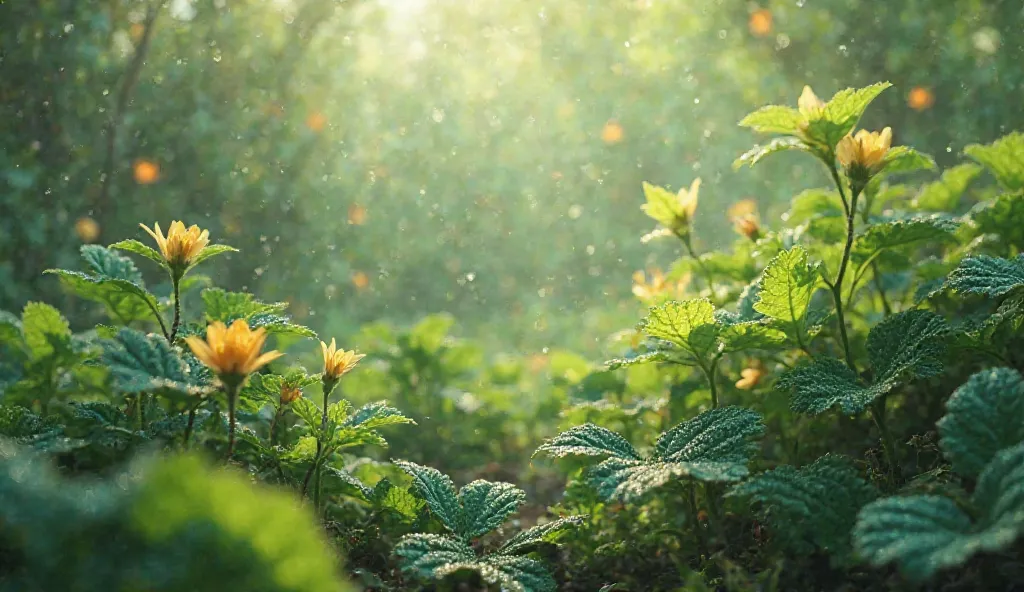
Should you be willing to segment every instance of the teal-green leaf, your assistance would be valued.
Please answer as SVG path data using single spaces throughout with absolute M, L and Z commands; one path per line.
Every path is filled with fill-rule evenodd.
M 759 284 L 758 299 L 753 306 L 754 310 L 772 319 L 778 327 L 799 345 L 805 345 L 809 328 L 808 313 L 812 297 L 821 282 L 817 267 L 809 265 L 807 251 L 798 245 L 788 250 L 778 253 L 769 263 L 763 273 Z
M 757 446 L 754 439 L 764 434 L 765 428 L 760 415 L 751 410 L 735 406 L 727 406 L 710 410 L 678 425 L 662 434 L 656 442 L 655 450 L 659 460 L 671 463 L 680 463 L 687 466 L 687 473 L 699 480 L 733 480 L 744 477 L 747 472 L 746 465 Z
M 404 572 L 413 574 L 422 578 L 433 579 L 439 576 L 435 572 L 440 568 L 450 564 L 476 560 L 476 555 L 472 549 L 460 540 L 447 536 L 432 534 L 411 534 L 402 538 L 395 547 L 394 552 L 401 560 L 401 568 Z
M 595 489 L 599 497 L 605 500 L 617 500 L 628 503 L 638 500 L 653 489 L 660 487 L 673 479 L 687 475 L 686 467 L 681 464 L 652 461 L 644 461 L 630 460 L 612 457 L 586 470 L 585 475 L 588 484 Z M 740 474 L 736 479 L 743 478 Z M 720 479 L 726 481 L 731 479 Z
M 406 461 L 393 461 L 394 464 L 410 475 L 419 494 L 423 497 L 431 511 L 450 531 L 456 534 L 463 532 L 466 519 L 456 493 L 455 488 L 450 478 L 437 470 Z
M 43 358 L 55 352 L 52 339 L 64 341 L 71 339 L 71 333 L 68 322 L 57 309 L 44 303 L 38 302 L 29 302 L 23 310 L 21 323 L 24 342 L 30 354 L 36 358 Z
M 110 371 L 116 390 L 126 393 L 156 392 L 166 394 L 175 393 L 188 396 L 204 394 L 209 389 L 197 381 L 179 354 L 168 343 L 163 337 L 145 334 L 137 330 L 122 328 L 114 339 L 104 343 L 103 361 Z
M 796 138 L 792 137 L 781 137 L 774 139 L 766 145 L 756 145 L 750 150 L 744 153 L 733 162 L 733 169 L 737 170 L 741 168 L 745 165 L 752 168 L 767 156 L 778 153 L 793 150 L 807 151 L 807 147 L 803 142 Z
M 797 412 L 816 415 L 824 412 L 835 406 L 839 406 L 843 413 L 850 415 L 862 412 L 873 400 L 886 393 L 880 388 L 863 385 L 845 363 L 836 359 L 823 357 L 812 360 L 784 373 L 775 384 L 778 389 L 792 391 L 791 408 Z
M 971 158 L 985 166 L 1002 185 L 1011 191 L 1018 191 L 1024 189 L 1024 133 L 1018 132 L 1013 132 L 987 145 L 980 145 L 976 144 L 967 146 L 964 151 Z
M 1024 286 L 1024 253 L 1013 259 L 1006 259 L 982 255 L 978 255 L 966 258 L 959 265 L 948 277 L 947 284 L 953 291 L 964 294 L 979 294 L 991 297 L 1000 297 Z
M 750 128 L 757 133 L 772 133 L 786 135 L 795 135 L 799 132 L 801 123 L 805 120 L 798 110 L 790 107 L 774 105 L 768 105 L 746 116 L 739 122 L 740 126 Z
M 186 271 L 190 270 L 209 258 L 219 255 L 231 252 L 236 252 L 239 250 L 227 245 L 217 244 L 205 246 L 190 262 Z
M 929 311 L 914 309 L 891 315 L 871 329 L 866 343 L 874 375 L 873 383 L 887 392 L 914 377 L 927 378 L 941 373 L 946 349 L 945 339 L 949 332 L 949 325 L 943 318 Z
M 128 280 L 111 278 L 98 275 L 89 275 L 79 272 L 60 269 L 49 269 L 44 272 L 57 275 L 65 289 L 79 297 L 105 305 L 112 318 L 125 323 L 137 320 L 154 319 L 159 309 L 156 298 L 142 287 Z
M 877 497 L 878 491 L 863 479 L 849 458 L 828 454 L 799 469 L 786 465 L 762 473 L 734 487 L 728 492 L 727 496 L 748 498 L 760 505 L 762 514 L 773 529 L 773 539 L 781 542 L 782 546 L 800 554 L 807 554 L 817 549 L 842 558 L 848 553 L 851 545 L 850 534 L 860 508 Z
M 501 589 L 511 592 L 556 592 L 557 585 L 549 569 L 541 562 L 527 557 L 495 554 L 485 557 L 482 563 L 499 571 L 504 577 L 490 580 L 490 583 L 501 583 Z
M 482 536 L 501 526 L 510 515 L 514 514 L 525 501 L 526 496 L 524 491 L 509 483 L 476 480 L 464 486 L 458 494 L 465 518 L 463 529 L 459 533 L 463 538 L 470 539 Z
M 617 433 L 602 427 L 590 423 L 577 426 L 559 434 L 541 445 L 534 454 L 546 453 L 558 458 L 570 455 L 602 456 L 607 455 L 620 458 L 637 460 L 641 458 L 639 454 L 630 443 Z
M 677 346 L 697 360 L 706 360 L 720 346 L 719 333 L 721 328 L 717 323 L 714 316 L 714 307 L 708 299 L 701 298 L 684 301 L 672 301 L 651 308 L 647 316 L 638 326 L 647 336 L 667 341 Z
M 120 241 L 109 246 L 110 249 L 116 249 L 137 254 L 157 263 L 165 269 L 169 269 L 167 264 L 162 255 L 154 249 L 134 239 L 130 239 Z
M 1024 192 L 1003 194 L 992 200 L 984 201 L 976 205 L 970 212 L 970 217 L 973 221 L 979 234 L 998 236 L 1005 247 L 1013 247 L 1019 251 L 1024 249 Z
M 972 500 L 974 507 L 981 512 L 979 527 L 985 529 L 985 536 L 1002 547 L 1012 544 L 1024 531 L 1024 441 L 997 453 L 988 464 L 979 476 Z
M 547 542 L 554 542 L 560 534 L 570 529 L 575 528 L 583 524 L 584 516 L 569 516 L 541 524 L 519 532 L 505 542 L 495 553 L 505 555 L 519 555 L 533 551 L 539 544 Z
M 968 381 L 959 387 L 947 401 L 947 413 L 937 424 L 940 436 L 940 446 L 958 474 L 972 479 L 977 477 L 998 451 L 1024 442 L 1024 382 L 1020 373 L 1010 368 L 998 368 L 981 371 L 971 376 Z

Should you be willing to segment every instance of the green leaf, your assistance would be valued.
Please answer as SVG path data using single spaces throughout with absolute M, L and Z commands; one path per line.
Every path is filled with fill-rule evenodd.
M 843 222 L 843 212 L 840 206 L 841 201 L 837 192 L 820 189 L 808 189 L 796 195 L 791 201 L 789 211 L 782 217 L 788 226 L 792 227 L 812 220 L 824 218 L 836 218 Z
M 781 542 L 782 546 L 800 554 L 809 554 L 817 548 L 833 555 L 846 556 L 851 543 L 850 534 L 860 508 L 877 497 L 877 490 L 861 478 L 852 462 L 845 457 L 828 454 L 799 469 L 789 466 L 782 466 L 760 474 L 732 488 L 726 496 L 747 498 L 761 505 L 761 512 L 774 531 L 773 538 Z
M 822 111 L 819 117 L 810 119 L 804 132 L 805 136 L 814 142 L 833 149 L 843 137 L 853 131 L 864 112 L 873 100 L 883 91 L 892 85 L 887 82 L 882 82 L 858 89 L 849 88 L 838 92 L 830 99 Z
M 893 562 L 897 563 L 907 578 L 916 581 L 926 580 L 942 569 L 961 565 L 978 552 L 993 552 L 1008 548 L 1024 531 L 1024 444 L 999 452 L 981 474 L 972 499 L 972 505 L 980 517 L 976 523 L 949 498 L 930 495 L 886 498 L 865 506 L 861 511 L 854 532 L 854 539 L 860 554 L 872 563 L 879 566 Z
M 957 240 L 955 234 L 958 223 L 945 217 L 918 217 L 886 221 L 872 225 L 864 232 L 856 237 L 851 254 L 853 261 L 861 264 L 874 258 L 883 251 L 922 242 L 934 243 Z
M 249 317 L 247 321 L 251 328 L 264 328 L 268 334 L 285 334 L 309 338 L 316 338 L 317 334 L 311 329 L 304 326 L 291 323 L 289 317 L 275 314 L 256 314 Z
M 779 349 L 786 341 L 786 334 L 782 331 L 760 321 L 751 321 L 727 325 L 722 329 L 720 337 L 724 345 L 723 351 L 727 353 L 754 350 L 770 350 Z
M 414 420 L 403 415 L 398 409 L 389 406 L 383 400 L 366 404 L 357 410 L 344 421 L 345 426 L 367 429 L 375 429 L 389 425 L 408 424 L 416 424 Z
M 625 503 L 630 503 L 638 500 L 654 489 L 660 487 L 674 479 L 687 476 L 687 467 L 681 464 L 652 461 L 638 461 L 612 457 L 587 470 L 584 474 L 588 483 L 594 488 L 601 499 L 608 500 L 618 500 Z M 726 481 L 731 479 L 711 479 Z M 744 475 L 738 475 L 737 479 Z
M 110 249 L 116 249 L 133 253 L 147 258 L 157 263 L 162 267 L 169 270 L 167 263 L 158 251 L 134 239 L 130 239 L 120 241 L 109 246 Z
M 912 172 L 923 170 L 934 170 L 937 168 L 934 159 L 929 155 L 919 152 L 912 148 L 905 146 L 897 146 L 891 148 L 886 154 L 883 160 L 882 165 L 886 174 L 890 174 Z
M 458 495 L 466 520 L 460 536 L 470 539 L 482 536 L 501 526 L 510 515 L 514 514 L 525 501 L 526 495 L 524 491 L 509 483 L 476 480 L 463 487 Z
M 195 256 L 186 269 L 186 272 L 192 269 L 204 261 L 215 256 L 230 252 L 236 252 L 239 250 L 227 245 L 215 244 L 204 247 L 196 256 Z
M 458 534 L 465 531 L 464 525 L 467 520 L 457 497 L 454 485 L 449 477 L 434 469 L 406 461 L 391 461 L 397 466 L 410 475 L 419 494 L 423 497 L 431 511 L 451 532 Z
M 849 415 L 861 412 L 876 398 L 885 394 L 880 387 L 862 385 L 851 369 L 842 361 L 832 358 L 817 358 L 784 373 L 775 384 L 778 389 L 792 391 L 791 408 L 797 412 L 815 415 L 825 412 L 834 406 L 839 406 L 843 413 Z
M 1013 259 L 1004 259 L 985 255 L 981 255 L 965 258 L 960 264 L 948 277 L 947 284 L 953 291 L 964 294 L 979 294 L 991 297 L 1000 297 L 1018 289 L 1024 284 L 1024 253 Z
M 650 309 L 647 316 L 638 326 L 647 336 L 668 341 L 682 349 L 698 361 L 705 361 L 720 346 L 719 333 L 721 329 L 714 317 L 714 306 L 705 298 L 682 301 L 671 301 Z
M 445 566 L 470 561 L 475 561 L 476 555 L 472 549 L 464 543 L 452 537 L 432 534 L 412 534 L 402 538 L 395 547 L 394 553 L 401 559 L 401 568 L 403 572 L 410 573 L 422 578 L 433 579 L 440 577 L 436 570 Z
M 574 427 L 547 441 L 538 448 L 534 454 L 546 453 L 558 458 L 570 455 L 602 456 L 607 455 L 620 458 L 637 460 L 641 458 L 639 454 L 628 441 L 618 434 L 605 428 L 590 423 Z
M 769 105 L 759 109 L 743 118 L 738 125 L 749 128 L 758 133 L 772 133 L 786 135 L 797 135 L 804 118 L 798 110 L 790 107 L 774 105 Z
M 939 180 L 923 186 L 917 196 L 913 201 L 914 206 L 922 210 L 945 212 L 951 212 L 956 209 L 961 198 L 971 181 L 979 175 L 983 168 L 971 163 L 964 163 L 944 171 Z
M 759 414 L 748 409 L 734 406 L 727 406 L 707 411 L 668 430 L 659 437 L 655 448 L 658 459 L 672 463 L 680 463 L 686 467 L 686 473 L 699 480 L 708 481 L 736 480 L 746 475 L 750 456 L 757 447 L 753 439 L 764 434 L 765 427 Z
M 65 288 L 76 296 L 105 305 L 111 317 L 125 323 L 137 320 L 154 319 L 159 307 L 156 298 L 140 284 L 130 279 L 105 275 L 98 271 L 93 275 L 61 269 L 49 269 L 43 273 L 56 274 Z M 117 265 L 110 260 L 115 257 L 131 266 L 130 270 L 116 270 L 129 277 L 140 277 L 130 260 L 112 254 L 105 262 L 96 262 L 100 265 Z
M 243 319 L 247 320 L 256 315 L 273 314 L 280 314 L 288 307 L 287 303 L 264 303 L 256 299 L 253 294 L 242 292 L 229 292 L 219 288 L 204 289 L 201 296 L 205 306 L 206 315 L 209 321 L 217 321 L 228 323 L 236 319 Z
M 540 544 L 546 542 L 554 542 L 560 534 L 569 529 L 578 527 L 584 523 L 584 516 L 569 516 L 535 526 L 529 529 L 519 532 L 504 543 L 495 553 L 503 555 L 519 555 L 533 551 Z
M 668 361 L 672 359 L 668 352 L 661 350 L 655 350 L 625 357 L 612 359 L 605 362 L 605 368 L 610 371 L 628 367 L 652 363 Z
M 513 592 L 557 592 L 557 585 L 548 568 L 540 561 L 520 556 L 498 555 L 489 555 L 483 559 L 483 564 L 499 571 L 502 577 L 492 578 L 484 577 L 486 582 L 501 584 L 501 589 Z
M 23 336 L 21 320 L 15 315 L 7 311 L 0 310 L 0 345 L 9 345 L 19 347 L 23 344 Z
M 807 151 L 806 145 L 798 139 L 793 137 L 781 137 L 774 139 L 765 146 L 756 145 L 750 150 L 743 154 L 734 161 L 732 165 L 734 170 L 738 170 L 745 165 L 752 168 L 767 156 L 777 153 L 787 151 L 794 150 Z
M 946 352 L 945 339 L 949 331 L 949 326 L 943 318 L 931 312 L 922 310 L 908 310 L 888 317 L 870 330 L 867 342 L 867 347 L 874 373 L 874 383 L 884 388 L 888 392 L 913 377 L 926 378 L 940 374 L 943 368 L 942 359 Z
M 808 265 L 808 252 L 800 246 L 795 246 L 789 250 L 778 253 L 769 263 L 763 273 L 759 284 L 758 299 L 753 306 L 754 310 L 772 319 L 775 325 L 799 345 L 805 345 L 809 331 L 808 314 L 812 297 L 819 285 L 820 279 L 817 266 Z
M 1018 191 L 1024 189 L 1024 133 L 1018 132 L 1013 132 L 987 145 L 970 145 L 965 148 L 964 152 L 973 159 L 986 167 L 1001 184 L 1011 191 Z
M 393 513 L 405 522 L 412 522 L 417 518 L 423 506 L 424 502 L 412 494 L 408 489 L 395 486 L 388 478 L 382 478 L 373 488 L 370 499 L 375 506 Z
M 947 458 L 952 462 L 953 470 L 964 477 L 976 478 L 997 452 L 1005 448 L 1024 442 L 1024 382 L 1020 373 L 1010 368 L 998 368 L 979 372 L 971 376 L 966 383 L 959 387 L 947 401 L 947 413 L 937 424 L 941 438 L 940 444 Z
M 124 328 L 118 332 L 116 339 L 108 341 L 104 344 L 103 360 L 109 369 L 116 389 L 121 392 L 130 393 L 139 393 L 146 392 L 167 394 L 176 393 L 188 396 L 205 394 L 209 389 L 196 380 L 183 360 L 164 338 L 154 335 L 148 335 L 136 330 Z
M 1004 245 L 1015 247 L 1018 251 L 1024 249 L 1024 193 L 999 195 L 996 199 L 979 203 L 970 211 L 970 216 L 974 223 L 978 233 L 998 236 Z
M 679 198 L 677 194 L 662 187 L 643 182 L 643 189 L 646 201 L 641 209 L 650 217 L 666 228 L 671 229 L 675 227 L 680 210 Z
M 66 341 L 71 339 L 71 332 L 67 321 L 58 310 L 49 305 L 39 302 L 29 302 L 23 310 L 21 323 L 24 342 L 30 354 L 35 358 L 42 358 L 53 354 L 55 350 L 52 340 Z

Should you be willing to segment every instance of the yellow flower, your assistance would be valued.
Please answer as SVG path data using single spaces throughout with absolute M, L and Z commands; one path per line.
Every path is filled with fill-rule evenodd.
M 810 86 L 805 85 L 798 100 L 798 110 L 806 119 L 816 118 L 820 116 L 826 105 L 813 91 Z
M 289 404 L 297 400 L 302 397 L 302 393 L 300 389 L 292 386 L 282 385 L 280 396 L 280 403 L 283 405 Z
M 866 172 L 869 175 L 876 173 L 882 168 L 884 158 L 891 147 L 892 131 L 890 127 L 886 127 L 880 132 L 869 132 L 865 130 L 860 130 L 854 135 L 849 134 L 841 139 L 837 147 L 837 157 L 839 161 L 848 172 L 853 171 L 862 175 Z
M 180 221 L 172 221 L 165 238 L 158 223 L 154 223 L 155 231 L 143 224 L 139 225 L 156 241 L 162 256 L 173 267 L 187 266 L 209 243 L 209 234 L 207 230 L 201 230 L 198 226 L 194 225 L 186 229 L 185 225 Z
M 205 341 L 197 336 L 186 337 L 186 342 L 196 357 L 223 379 L 233 382 L 238 381 L 284 354 L 276 351 L 261 353 L 266 337 L 265 329 L 261 328 L 252 331 L 244 320 L 239 319 L 234 321 L 230 327 L 221 322 L 213 322 L 208 327 Z
M 324 362 L 324 374 L 326 378 L 337 379 L 352 369 L 366 355 L 362 354 L 356 354 L 354 350 L 348 351 L 337 348 L 335 340 L 333 338 L 329 346 L 325 342 L 321 341 L 322 350 Z
M 691 183 L 690 189 L 680 188 L 677 194 L 678 202 L 677 219 L 688 225 L 693 218 L 698 205 L 698 191 L 702 180 L 698 178 Z
M 757 386 L 765 373 L 760 368 L 750 367 L 751 368 L 746 368 L 741 371 L 741 379 L 734 383 L 736 387 L 743 390 L 750 390 Z
M 756 241 L 761 235 L 761 231 L 758 218 L 755 214 L 748 214 L 734 218 L 734 227 L 737 232 L 752 240 Z
M 646 275 L 643 271 L 636 271 L 633 275 L 633 282 L 632 293 L 643 302 L 649 304 L 668 298 L 674 298 L 679 299 L 683 297 L 690 278 L 688 274 L 673 282 L 668 280 L 660 269 L 652 269 L 650 272 L 651 278 L 648 283 Z

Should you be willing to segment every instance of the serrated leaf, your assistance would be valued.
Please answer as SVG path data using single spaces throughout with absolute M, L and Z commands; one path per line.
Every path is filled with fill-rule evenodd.
M 550 439 L 540 446 L 534 454 L 546 453 L 558 458 L 570 455 L 602 456 L 607 455 L 620 458 L 637 460 L 641 458 L 639 454 L 630 443 L 617 433 L 602 427 L 590 423 L 574 427 Z
M 780 541 L 782 546 L 799 553 L 810 553 L 817 548 L 834 555 L 845 556 L 851 544 L 850 533 L 861 507 L 877 497 L 877 490 L 861 478 L 852 462 L 845 457 L 829 454 L 800 469 L 789 466 L 782 466 L 760 474 L 732 488 L 726 496 L 747 498 L 761 505 L 762 513 L 773 530 L 773 539 Z
M 779 389 L 794 391 L 791 406 L 794 411 L 812 414 L 818 414 L 838 405 L 844 414 L 855 414 L 861 412 L 875 400 L 915 377 L 931 377 L 942 371 L 942 358 L 946 352 L 945 340 L 949 328 L 945 320 L 931 312 L 920 310 L 909 310 L 888 317 L 870 330 L 867 346 L 874 377 L 871 384 L 864 385 L 850 368 L 840 361 L 832 358 L 817 358 L 784 373 L 776 384 Z
M 638 500 L 651 491 L 678 477 L 687 476 L 686 467 L 677 463 L 650 462 L 624 459 L 612 457 L 586 470 L 585 475 L 587 481 L 596 491 L 599 497 L 605 500 L 617 500 L 628 503 Z M 743 478 L 740 474 L 736 479 Z
M 923 186 L 913 201 L 914 206 L 923 210 L 945 212 L 954 211 L 971 181 L 979 175 L 982 169 L 980 166 L 970 163 L 964 163 L 944 171 L 939 180 Z
M 109 245 L 109 249 L 116 249 L 140 255 L 157 263 L 165 269 L 169 269 L 167 264 L 162 255 L 154 249 L 134 239 L 128 239 Z
M 860 264 L 872 259 L 885 250 L 897 248 L 916 243 L 925 242 L 931 243 L 956 240 L 954 233 L 958 225 L 955 221 L 940 217 L 916 217 L 886 221 L 872 225 L 864 232 L 856 237 L 851 254 L 852 260 Z
M 987 168 L 1003 186 L 1012 191 L 1024 190 L 1024 133 L 1018 132 L 1013 132 L 987 145 L 969 145 L 963 150 L 967 155 Z
M 650 217 L 666 228 L 673 228 L 679 208 L 679 199 L 677 194 L 659 186 L 644 182 L 642 186 L 646 201 L 641 209 Z
M 44 273 L 57 275 L 65 289 L 81 298 L 104 304 L 112 317 L 124 323 L 146 319 L 154 319 L 159 307 L 155 297 L 139 285 L 127 280 L 107 277 L 60 269 L 48 269 Z
M 637 327 L 650 337 L 665 340 L 677 346 L 697 360 L 705 360 L 718 348 L 720 327 L 714 317 L 714 307 L 708 299 L 702 298 L 683 301 L 670 301 L 650 309 L 646 318 Z
M 975 522 L 949 498 L 931 495 L 886 498 L 865 506 L 861 511 L 854 532 L 854 538 L 860 554 L 876 566 L 896 562 L 909 580 L 920 581 L 928 579 L 941 569 L 961 565 L 977 552 L 1002 550 L 1013 544 L 1024 531 L 1024 443 L 999 452 L 980 475 L 971 503 L 980 518 Z
M 317 337 L 316 332 L 309 328 L 304 326 L 291 323 L 290 318 L 286 316 L 274 314 L 256 314 L 249 317 L 247 321 L 251 328 L 264 328 L 270 334 L 287 334 L 300 337 L 313 338 Z
M 472 549 L 464 543 L 452 537 L 432 534 L 412 534 L 402 538 L 395 547 L 394 554 L 401 558 L 401 567 L 404 572 L 411 573 L 423 578 L 432 579 L 439 576 L 435 572 L 440 568 L 451 564 L 475 560 L 476 556 Z
M 559 534 L 569 529 L 580 526 L 584 521 L 584 516 L 569 516 L 535 526 L 529 529 L 521 531 L 506 541 L 495 553 L 503 555 L 518 555 L 530 552 L 538 545 L 545 542 L 553 542 Z
M 882 82 L 858 89 L 849 88 L 837 92 L 828 102 L 818 117 L 809 120 L 803 134 L 813 142 L 833 149 L 843 137 L 852 131 L 871 102 L 883 91 L 892 85 L 887 82 Z
M 344 425 L 351 427 L 360 427 L 366 429 L 375 429 L 389 425 L 406 424 L 416 424 L 414 420 L 403 415 L 401 411 L 388 405 L 383 400 L 366 404 L 359 408 L 344 421 Z
M 723 328 L 720 336 L 724 346 L 723 351 L 727 353 L 754 350 L 770 350 L 779 349 L 786 341 L 786 334 L 778 329 L 759 321 L 751 321 L 729 324 Z
M 750 128 L 757 133 L 773 133 L 787 135 L 796 135 L 799 131 L 804 118 L 798 110 L 790 107 L 774 105 L 768 105 L 744 117 L 737 125 Z
M 205 247 L 195 256 L 187 267 L 186 272 L 192 269 L 204 261 L 215 256 L 231 252 L 236 252 L 239 250 L 227 245 L 217 244 L 213 244 Z
M 122 328 L 114 339 L 104 343 L 103 361 L 110 371 L 114 386 L 120 392 L 131 393 L 156 392 L 166 394 L 177 393 L 188 396 L 203 394 L 209 390 L 206 386 L 198 382 L 175 349 L 171 347 L 164 338 L 154 335 L 147 335 L 137 330 Z
M 806 145 L 798 139 L 793 137 L 781 137 L 774 139 L 766 145 L 756 145 L 750 150 L 744 153 L 733 162 L 732 166 L 734 170 L 738 170 L 745 165 L 752 168 L 767 156 L 781 152 L 793 150 L 807 151 Z M 794 132 L 781 132 L 784 133 L 796 133 Z
M 940 446 L 958 474 L 970 478 L 976 478 L 999 450 L 1024 442 L 1024 382 L 1020 373 L 1010 368 L 996 368 L 976 373 L 954 392 L 947 402 L 947 413 L 937 424 L 940 436 Z
M 905 146 L 897 146 L 891 148 L 886 154 L 883 160 L 882 165 L 886 174 L 891 174 L 911 172 L 926 170 L 934 170 L 937 168 L 934 160 L 930 155 L 919 152 L 912 148 Z
M 1001 195 L 994 199 L 979 203 L 971 210 L 970 215 L 979 233 L 984 234 L 998 235 L 1002 243 L 1020 250 L 1024 248 L 1024 194 L 1020 193 Z
M 553 592 L 557 591 L 557 585 L 548 568 L 540 561 L 520 556 L 498 555 L 489 555 L 483 559 L 483 563 L 499 571 L 505 577 L 489 582 L 493 583 L 500 583 L 502 590 L 508 590 L 512 592 Z
M 844 215 L 840 205 L 840 197 L 836 192 L 819 189 L 808 189 L 796 195 L 791 201 L 789 210 L 783 217 L 787 224 L 791 227 L 819 218 L 840 218 Z
M 218 288 L 209 288 L 202 291 L 202 299 L 204 303 L 206 315 L 209 321 L 217 321 L 228 323 L 236 319 L 243 319 L 247 320 L 257 315 L 279 314 L 287 308 L 287 303 L 264 303 L 256 299 L 253 294 L 242 292 L 231 292 Z
M 526 501 L 526 493 L 514 485 L 508 483 L 477 480 L 466 485 L 459 492 L 458 496 L 466 519 L 460 535 L 467 539 L 479 537 L 497 528 Z
M 71 332 L 67 321 L 58 310 L 51 306 L 40 302 L 29 302 L 25 307 L 22 314 L 21 324 L 24 342 L 30 354 L 37 359 L 53 354 L 55 350 L 51 339 L 66 340 L 71 339 Z
M 658 459 L 668 462 L 688 464 L 687 472 L 699 480 L 719 480 L 724 468 L 734 464 L 740 467 L 727 469 L 730 475 L 738 474 L 745 475 L 750 456 L 756 448 L 753 439 L 763 435 L 765 428 L 760 415 L 751 410 L 734 406 L 727 406 L 707 411 L 690 420 L 686 421 L 663 433 L 656 442 L 655 448 Z
M 456 534 L 464 532 L 465 516 L 456 494 L 455 488 L 450 478 L 437 470 L 406 461 L 393 461 L 393 463 L 412 477 L 417 491 L 423 497 L 431 511 L 449 530 Z
M 6 344 L 20 347 L 23 343 L 23 339 L 22 324 L 20 318 L 8 311 L 0 310 L 0 345 Z
M 131 259 L 119 255 L 110 249 L 97 245 L 83 245 L 80 250 L 83 260 L 87 263 L 94 274 L 107 278 L 125 280 L 144 288 L 142 276 Z
M 960 264 L 948 277 L 947 284 L 953 291 L 964 294 L 979 294 L 991 297 L 1000 297 L 1024 286 L 1024 253 L 1013 259 L 1006 259 L 982 255 L 965 258 Z
M 753 306 L 754 310 L 773 320 L 775 324 L 796 342 L 801 345 L 805 344 L 809 330 L 808 313 L 812 297 L 820 283 L 820 277 L 817 267 L 809 265 L 807 251 L 801 247 L 795 246 L 789 250 L 778 253 L 769 263 L 763 273 L 759 284 L 758 299 Z
M 376 506 L 394 513 L 401 517 L 404 521 L 409 522 L 415 520 L 423 506 L 424 502 L 412 494 L 408 489 L 395 486 L 389 479 L 383 477 L 373 488 L 370 499 Z
M 670 361 L 671 357 L 668 352 L 660 350 L 655 350 L 638 354 L 630 357 L 615 358 L 605 362 L 605 368 L 608 370 L 615 370 L 633 366 L 659 362 Z

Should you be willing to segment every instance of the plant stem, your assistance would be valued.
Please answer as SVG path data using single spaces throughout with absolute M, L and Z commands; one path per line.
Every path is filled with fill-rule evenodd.
M 321 456 L 324 451 L 324 439 L 328 421 L 328 409 L 329 397 L 337 383 L 337 379 L 326 377 L 322 378 L 323 400 L 321 429 L 317 435 L 317 446 L 313 461 L 308 470 L 304 478 L 301 493 L 301 497 L 305 497 L 307 494 L 311 478 L 314 472 L 318 473 L 317 483 L 315 491 L 314 507 L 318 506 L 319 498 L 319 489 L 320 485 L 319 470 L 321 462 Z
M 887 424 L 885 409 L 885 398 L 879 398 L 872 403 L 871 410 L 871 414 L 874 421 L 880 432 L 884 455 L 888 466 L 888 477 L 890 485 L 894 484 L 897 467 L 895 444 Z
M 183 441 L 183 446 L 186 450 L 189 444 L 190 438 L 192 434 L 197 410 L 199 405 L 197 405 L 190 408 L 188 416 L 188 420 Z
M 681 241 L 683 243 L 690 258 L 694 260 L 701 271 L 704 280 L 707 285 L 708 289 L 712 297 L 714 294 L 712 275 L 710 271 L 696 253 L 692 245 L 692 240 L 690 234 L 682 234 L 676 233 L 676 235 Z
M 708 554 L 704 533 L 699 518 L 699 511 L 696 502 L 696 488 L 694 480 L 690 479 L 689 481 L 688 496 L 695 532 L 698 544 L 698 553 L 705 558 Z
M 856 367 L 854 363 L 847 333 L 842 298 L 842 287 L 849 261 L 853 243 L 855 226 L 856 204 L 860 191 L 856 188 L 852 188 L 851 199 L 847 201 L 843 182 L 834 163 L 830 163 L 828 167 L 845 206 L 847 222 L 847 234 L 842 257 L 835 282 L 831 287 L 838 322 L 841 341 L 843 347 L 847 365 L 856 373 Z
M 174 312 L 172 326 L 168 340 L 173 343 L 176 337 L 180 323 L 180 295 L 179 290 L 180 282 L 180 278 L 174 277 L 172 280 L 172 287 Z
M 283 414 L 284 406 L 283 404 L 279 404 L 270 424 L 269 429 L 269 443 L 271 447 L 276 446 L 276 438 L 275 429 L 276 425 L 280 418 Z
M 715 378 L 718 361 L 720 360 L 720 356 L 716 355 L 711 362 L 710 367 L 706 367 L 702 364 L 698 364 L 705 376 L 709 384 L 711 398 L 712 404 L 712 408 L 718 408 L 719 404 L 719 401 L 716 382 Z
M 228 400 L 229 422 L 229 441 L 227 453 L 227 457 L 230 461 L 234 451 L 235 441 L 235 410 L 238 391 L 238 385 L 233 385 L 228 388 Z
M 871 265 L 873 277 L 873 282 L 881 300 L 883 311 L 885 316 L 890 316 L 892 313 L 892 309 L 887 299 L 884 288 L 882 284 L 881 279 L 876 262 L 872 262 Z

